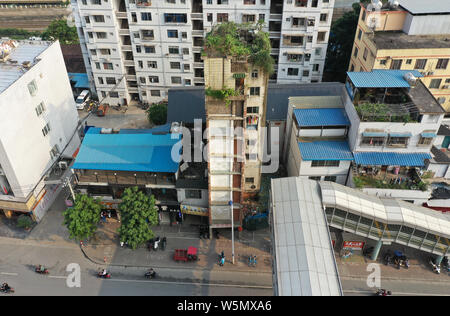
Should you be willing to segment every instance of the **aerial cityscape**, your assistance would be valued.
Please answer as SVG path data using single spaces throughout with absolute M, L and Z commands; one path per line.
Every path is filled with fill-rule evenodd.
M 0 296 L 155 296 L 168 298 L 169 310 L 189 312 L 275 311 L 283 305 L 275 297 L 314 296 L 450 296 L 450 0 L 0 0 L 0 209 Z

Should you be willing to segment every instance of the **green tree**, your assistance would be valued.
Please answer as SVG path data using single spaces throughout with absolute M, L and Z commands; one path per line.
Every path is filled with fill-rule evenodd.
M 76 200 L 73 207 L 69 208 L 63 213 L 64 217 L 64 223 L 68 228 L 71 239 L 82 240 L 90 238 L 94 234 L 97 229 L 97 225 L 100 219 L 101 207 L 100 201 L 86 195 L 76 194 Z
M 51 23 L 43 33 L 42 36 L 42 40 L 51 40 L 49 41 L 59 40 L 61 44 L 78 44 L 79 40 L 77 32 L 75 26 L 71 27 L 67 25 L 67 20 L 63 19 L 59 19 L 51 22 Z
M 157 103 L 159 104 L 154 104 L 149 107 L 147 111 L 147 115 L 149 122 L 154 124 L 157 125 L 161 125 L 166 123 L 167 119 L 167 104 L 165 103 Z
M 359 3 L 353 3 L 353 11 L 347 12 L 340 18 L 333 23 L 331 27 L 324 71 L 324 81 L 337 81 L 344 82 L 345 80 L 351 56 L 354 39 L 359 17 L 361 7 Z
M 118 231 L 120 235 L 120 241 L 125 242 L 133 249 L 135 249 L 142 244 L 154 237 L 154 234 L 150 227 L 158 223 L 158 216 L 155 205 L 155 199 L 153 195 L 149 197 L 136 187 L 135 187 L 125 189 L 122 197 L 122 201 L 119 207 L 121 214 L 121 226 Z

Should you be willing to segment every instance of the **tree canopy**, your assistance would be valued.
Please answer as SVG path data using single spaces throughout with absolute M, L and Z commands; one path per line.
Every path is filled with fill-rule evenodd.
M 74 206 L 68 209 L 63 213 L 64 217 L 64 224 L 68 228 L 71 239 L 82 240 L 90 238 L 95 232 L 100 218 L 101 208 L 100 201 L 86 195 L 77 194 L 75 198 Z
M 59 40 L 61 44 L 78 44 L 79 40 L 75 25 L 72 27 L 68 26 L 66 19 L 59 19 L 51 22 L 51 23 L 47 28 L 42 34 L 42 40 L 48 40 L 52 41 Z
M 359 3 L 353 3 L 353 11 L 347 12 L 340 18 L 333 23 L 331 27 L 328 47 L 324 72 L 325 81 L 337 81 L 344 82 L 345 80 L 351 56 L 353 44 L 358 22 L 361 7 Z
M 158 223 L 158 216 L 155 204 L 155 199 L 153 195 L 149 197 L 136 187 L 135 187 L 125 189 L 119 209 L 121 213 L 121 226 L 118 231 L 120 235 L 120 241 L 128 244 L 133 249 L 153 238 L 154 234 L 150 227 Z
M 148 118 L 149 122 L 150 122 L 156 125 L 161 125 L 166 123 L 167 119 L 167 104 L 162 102 L 160 103 L 154 104 L 149 107 L 147 111 Z

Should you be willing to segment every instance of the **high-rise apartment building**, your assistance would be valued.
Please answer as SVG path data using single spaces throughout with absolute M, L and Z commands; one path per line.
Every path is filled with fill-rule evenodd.
M 104 102 L 113 105 L 126 103 L 134 99 L 150 102 L 166 99 L 168 88 L 182 86 L 205 85 L 204 65 L 201 55 L 204 38 L 214 25 L 228 21 L 239 23 L 255 23 L 263 20 L 265 25 L 263 30 L 269 32 L 272 48 L 271 53 L 276 62 L 275 71 L 269 81 L 276 83 L 298 83 L 321 82 L 333 10 L 334 0 L 152 0 L 72 0 L 72 5 L 85 62 L 91 85 L 96 91 L 100 99 L 105 98 Z

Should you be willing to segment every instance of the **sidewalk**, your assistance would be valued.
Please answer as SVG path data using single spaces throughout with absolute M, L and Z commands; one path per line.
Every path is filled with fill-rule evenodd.
M 90 242 L 81 249 L 93 263 L 111 266 L 189 269 L 213 271 L 233 271 L 272 274 L 270 247 L 270 239 L 267 231 L 256 234 L 249 232 L 235 233 L 235 264 L 231 264 L 232 244 L 230 236 L 225 230 L 221 230 L 220 238 L 199 239 L 198 228 L 181 225 L 161 225 L 154 229 L 155 235 L 167 238 L 167 245 L 165 250 L 151 251 L 143 247 L 135 250 L 120 247 L 117 232 L 118 223 L 111 219 L 107 224 L 102 224 L 99 230 L 99 242 Z M 197 247 L 199 259 L 195 262 L 174 262 L 173 257 L 174 249 L 185 249 L 190 246 Z M 248 255 L 257 255 L 257 267 L 248 267 Z M 223 250 L 227 261 L 222 268 L 217 264 L 219 255 Z

